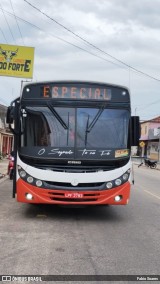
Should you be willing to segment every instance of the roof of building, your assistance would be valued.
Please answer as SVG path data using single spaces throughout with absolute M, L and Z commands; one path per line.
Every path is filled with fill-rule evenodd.
M 0 109 L 3 110 L 7 110 L 7 106 L 0 104 Z
M 141 122 L 141 124 L 149 122 L 158 123 L 160 123 L 160 116 L 159 116 L 157 117 L 156 117 L 152 119 Z

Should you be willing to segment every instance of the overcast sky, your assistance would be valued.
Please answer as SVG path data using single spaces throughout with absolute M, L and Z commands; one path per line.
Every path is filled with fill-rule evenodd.
M 128 87 L 131 93 L 132 109 L 132 113 L 140 116 L 142 120 L 149 119 L 160 115 L 160 18 L 159 14 L 160 10 L 160 0 L 154 0 L 65 0 L 27 0 L 47 15 L 106 53 L 102 53 L 78 38 L 32 7 L 23 0 L 0 0 L 0 44 L 22 45 L 35 47 L 34 72 L 33 81 L 52 80 L 87 80 L 118 84 Z M 7 105 L 20 94 L 21 78 L 13 78 L 0 76 L 0 103 Z M 128 65 L 155 78 L 155 80 L 136 72 L 112 58 L 109 54 Z M 22 18 L 16 21 L 15 16 Z

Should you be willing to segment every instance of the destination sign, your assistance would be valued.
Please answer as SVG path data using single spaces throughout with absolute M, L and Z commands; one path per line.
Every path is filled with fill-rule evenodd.
M 62 82 L 63 83 L 49 82 L 47 83 L 41 83 L 29 84 L 25 86 L 23 90 L 22 97 L 25 99 L 36 99 L 49 100 L 47 99 L 64 100 L 69 99 L 73 101 L 74 100 L 94 100 L 101 101 L 124 102 L 129 102 L 129 95 L 128 90 L 121 87 L 104 84 L 90 83 Z
M 111 100 L 111 90 L 106 88 L 101 88 L 89 87 L 91 88 L 85 87 L 81 87 L 81 88 L 74 86 L 51 86 L 45 86 L 41 89 L 43 90 L 42 93 L 44 98 L 51 98 L 62 99 L 66 98 L 75 99 L 92 99 L 101 100 L 99 99 L 106 100 Z

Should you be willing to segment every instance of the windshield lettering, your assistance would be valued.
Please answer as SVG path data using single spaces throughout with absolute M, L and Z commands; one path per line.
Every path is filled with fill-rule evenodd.
M 71 150 L 60 150 L 59 148 L 55 149 L 49 149 L 49 150 L 46 148 L 47 149 L 43 148 L 39 150 L 37 154 L 40 156 L 45 155 L 43 154 L 48 155 L 57 155 L 59 157 L 67 155 L 71 155 L 75 153 L 70 149 Z
M 99 153 L 100 156 L 105 156 L 105 155 L 109 156 L 111 154 L 111 150 L 99 150 L 99 151 L 91 149 L 92 150 L 88 149 L 83 149 L 78 151 L 81 152 L 81 156 L 85 156 L 87 155 L 89 156 L 96 155 L 98 151 Z M 75 153 L 70 149 L 68 150 L 61 150 L 58 148 L 54 149 L 52 149 L 47 152 L 47 155 L 58 155 L 59 157 L 67 155 L 71 155 Z M 38 151 L 38 155 L 41 156 L 45 154 L 47 149 L 43 148 Z
M 97 153 L 97 150 L 92 150 L 82 149 L 84 150 L 79 150 L 79 153 L 80 151 L 82 156 L 89 155 L 96 155 Z M 111 154 L 111 150 L 100 150 L 98 151 L 100 154 L 100 156 L 105 156 L 105 155 L 109 156 Z
M 44 154 L 45 153 L 45 149 L 43 149 L 45 148 L 41 149 L 38 151 L 38 155 L 40 155 L 40 156 Z
M 129 153 L 119 152 L 129 148 L 128 147 L 129 111 L 120 109 L 108 109 L 103 102 L 101 108 L 81 107 L 63 107 L 55 106 L 48 102 L 46 106 L 30 106 L 25 109 L 27 116 L 23 117 L 23 126 L 24 132 L 22 142 L 22 146 L 26 147 L 28 152 L 31 147 L 35 147 L 36 155 L 40 158 L 48 157 L 49 159 L 62 158 L 70 160 L 73 159 L 107 159 L 127 157 Z M 73 97 L 76 93 L 76 88 L 72 89 Z M 46 87 L 46 89 L 46 95 L 50 93 Z M 67 89 L 63 89 L 64 94 Z
M 81 152 L 82 156 L 87 155 L 95 155 L 96 154 L 96 150 L 90 150 L 85 149 L 81 150 L 78 151 L 82 152 L 82 154 Z
M 111 150 L 103 150 L 99 151 L 101 156 L 105 156 L 105 155 L 109 156 L 111 154 Z
M 63 155 L 71 155 L 75 153 L 71 150 L 64 151 L 62 150 L 57 149 L 53 149 L 50 151 L 51 152 L 47 154 L 50 155 L 58 155 L 60 157 Z

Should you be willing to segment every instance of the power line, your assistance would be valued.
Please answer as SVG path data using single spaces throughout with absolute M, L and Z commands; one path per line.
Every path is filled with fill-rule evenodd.
M 115 65 L 121 68 L 125 68 L 124 67 L 119 65 L 116 63 L 105 58 L 91 52 L 81 47 L 66 40 L 52 34 L 48 32 L 46 33 L 57 39 L 66 43 L 83 51 L 93 56 L 98 58 Z M 26 23 L 27 24 L 28 24 L 34 28 L 44 32 L 45 34 L 46 32 L 46 31 L 34 24 L 28 21 L 23 19 L 20 17 L 15 15 L 17 19 L 18 19 Z M 5 10 L 4 10 L 7 14 L 13 17 L 14 17 L 13 13 L 9 12 Z M 0 9 L 2 10 L 1 7 Z
M 120 65 L 103 57 L 100 56 L 81 47 L 66 40 L 52 34 L 48 32 L 46 33 L 48 34 L 53 37 L 72 46 L 85 52 L 89 54 L 102 60 L 110 63 L 121 68 L 126 68 L 122 65 Z M 20 19 L 18 20 L 22 21 L 36 29 L 37 29 L 45 33 L 47 32 L 46 31 L 34 24 L 28 21 L 23 19 L 20 17 L 15 15 L 17 19 Z M 3 9 L 7 14 L 13 17 L 14 17 L 13 13 L 10 12 Z M 134 71 L 137 75 L 142 76 L 146 76 L 143 74 L 141 74 L 134 70 L 131 71 Z M 124 69 L 124 70 L 128 71 L 125 69 Z
M 12 38 L 15 44 L 15 40 L 11 29 L 6 17 L 4 11 L 4 9 L 3 9 L 1 4 L 0 3 L 0 7 L 2 11 L 6 22 L 11 34 Z
M 42 11 L 38 8 L 30 3 L 29 1 L 25 0 L 24 0 L 26 3 L 49 19 L 69 32 L 89 45 L 93 47 L 102 53 L 108 56 L 122 64 L 128 68 L 132 69 L 132 70 L 137 72 L 148 77 L 152 79 L 160 82 L 160 79 L 154 77 L 136 68 L 135 68 L 119 59 L 114 56 L 113 56 L 107 52 L 106 52 L 95 45 L 91 43 L 87 40 L 80 36 L 76 33 L 59 22 Z
M 17 26 L 18 29 L 23 43 L 23 45 L 25 45 L 24 42 L 22 34 L 17 20 L 13 6 L 12 1 L 10 0 L 10 4 L 12 8 L 12 9 L 15 19 Z
M 5 40 L 8 45 L 8 43 L 7 38 L 6 38 L 4 33 L 0 25 L 0 29 Z
M 160 103 L 160 99 L 155 101 L 154 101 L 150 103 L 143 107 L 142 107 L 137 108 L 141 110 L 139 111 L 141 111 L 149 107 L 158 103 L 159 101 Z
M 121 68 L 125 68 L 125 67 L 107 59 L 91 52 L 81 47 L 66 40 L 52 34 L 48 32 L 46 33 L 48 34 L 57 39 L 66 43 L 83 51 L 93 56 L 103 60 L 117 66 Z M 17 16 L 10 12 L 3 9 L 3 12 L 5 11 L 7 14 L 13 17 L 15 17 L 21 21 L 26 22 L 24 23 L 28 24 L 34 28 L 39 30 L 45 33 L 47 32 L 46 31 L 32 23 Z M 138 74 L 136 75 L 146 76 L 144 72 L 144 74 L 141 74 L 135 70 L 131 70 L 134 71 L 136 73 Z M 160 80 L 156 79 L 154 79 L 159 81 L 160 81 Z M 2 11 L 2 8 L 0 8 L 1 9 Z
M 132 105 L 135 107 L 139 109 L 143 109 L 153 104 L 153 105 L 157 103 L 158 102 L 160 102 L 160 98 L 159 100 L 154 101 L 148 104 L 143 104 L 145 103 L 137 105 Z
M 14 18 L 16 18 L 16 20 L 18 25 L 18 21 L 17 20 L 18 18 L 15 13 L 14 14 L 5 10 L 5 9 L 2 9 L 2 7 L 0 6 L 0 10 L 2 10 L 3 11 L 3 13 L 5 12 L 6 13 L 10 16 L 14 17 Z M 25 20 L 23 20 L 22 18 L 19 18 L 21 21 L 26 22 Z M 37 75 L 36 74 L 34 75 L 37 81 Z M 25 43 L 24 44 L 23 37 L 21 36 L 22 37 L 23 44 L 25 46 Z M 13 12 L 15 11 L 13 10 Z M 19 26 L 19 25 L 18 26 Z M 8 43 L 8 42 L 7 42 Z

